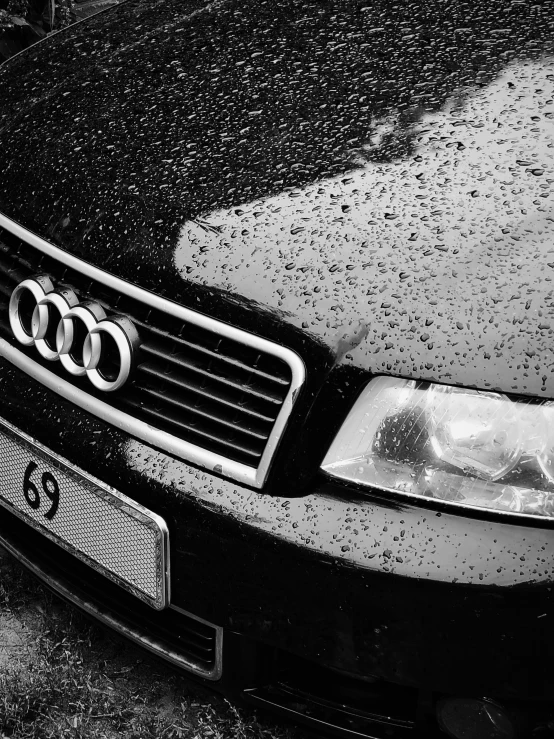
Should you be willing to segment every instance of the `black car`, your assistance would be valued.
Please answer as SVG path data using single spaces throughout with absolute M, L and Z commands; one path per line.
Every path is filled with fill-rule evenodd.
M 405 737 L 443 732 L 457 738 L 536 736 L 554 727 L 553 627 L 554 399 L 554 3 L 517 0 L 404 1 L 376 0 L 128 0 L 15 56 L 0 68 L 0 368 L 1 542 L 63 597 L 218 690 L 343 736 Z

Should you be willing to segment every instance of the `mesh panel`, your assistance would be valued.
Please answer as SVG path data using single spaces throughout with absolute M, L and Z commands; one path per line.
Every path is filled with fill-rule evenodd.
M 163 606 L 165 569 L 163 562 L 165 557 L 164 536 L 156 517 L 149 518 L 148 514 L 129 500 L 93 484 L 85 478 L 77 478 L 73 470 L 49 462 L 44 454 L 27 442 L 16 441 L 12 434 L 0 433 L 0 502 L 69 551 L 111 578 L 125 585 L 137 595 L 144 597 L 157 607 Z M 25 474 L 38 493 L 38 498 L 31 487 L 27 501 L 24 493 Z M 55 510 L 56 484 L 59 490 L 59 504 Z

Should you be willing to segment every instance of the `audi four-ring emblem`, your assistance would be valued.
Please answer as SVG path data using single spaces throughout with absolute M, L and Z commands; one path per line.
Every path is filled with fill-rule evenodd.
M 125 384 L 133 370 L 139 345 L 139 337 L 134 325 L 126 316 L 116 315 L 108 317 L 104 310 L 98 303 L 91 301 L 81 301 L 70 287 L 56 288 L 48 275 L 37 275 L 20 282 L 11 295 L 9 306 L 9 319 L 14 336 L 18 342 L 27 347 L 34 346 L 43 358 L 50 361 L 60 361 L 65 370 L 73 376 L 86 376 L 97 389 L 107 392 L 118 390 Z

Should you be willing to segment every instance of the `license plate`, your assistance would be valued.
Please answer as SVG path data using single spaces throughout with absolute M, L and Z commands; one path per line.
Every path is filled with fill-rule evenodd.
M 54 454 L 0 418 L 0 504 L 67 551 L 153 607 L 159 610 L 165 607 L 169 600 L 169 538 L 164 519 Z

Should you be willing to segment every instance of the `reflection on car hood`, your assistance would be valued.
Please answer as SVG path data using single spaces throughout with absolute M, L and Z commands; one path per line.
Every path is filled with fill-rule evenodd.
M 324 342 L 341 362 L 369 370 L 544 396 L 554 395 L 554 311 L 552 285 L 554 270 L 554 3 L 476 1 L 438 9 L 422 2 L 346 2 L 339 5 L 295 0 L 240 0 L 207 4 L 170 0 L 153 6 L 146 0 L 132 0 L 41 44 L 0 69 L 0 210 L 66 249 L 125 278 L 191 306 L 251 328 L 245 315 L 275 316 Z

